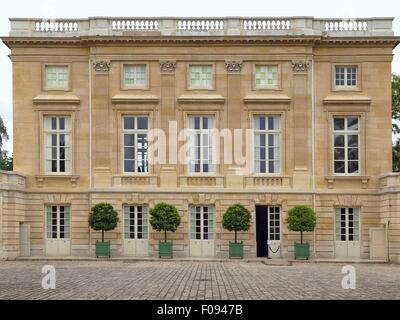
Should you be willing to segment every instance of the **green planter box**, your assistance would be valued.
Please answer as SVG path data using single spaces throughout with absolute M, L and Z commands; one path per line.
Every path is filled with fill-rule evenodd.
M 159 241 L 159 258 L 166 257 L 172 258 L 173 256 L 173 243 L 171 242 L 165 242 Z
M 102 242 L 96 241 L 95 249 L 96 257 L 110 257 L 110 241 Z
M 305 243 L 301 244 L 299 243 L 295 243 L 295 259 L 299 259 L 308 260 L 310 256 L 310 248 L 309 243 Z
M 243 259 L 243 243 L 242 241 L 237 243 L 231 242 L 229 244 L 229 258 L 238 258 Z

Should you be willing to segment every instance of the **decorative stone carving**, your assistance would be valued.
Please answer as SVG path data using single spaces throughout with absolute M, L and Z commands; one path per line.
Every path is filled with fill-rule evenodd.
M 99 72 L 109 72 L 111 67 L 111 62 L 109 61 L 97 61 L 93 62 L 94 71 Z
M 242 68 L 242 61 L 225 61 L 225 63 L 226 69 L 228 73 L 240 73 Z
M 310 62 L 308 61 L 292 61 L 292 68 L 294 72 L 308 72 L 308 71 L 310 67 Z
M 166 60 L 164 61 L 160 61 L 160 71 L 164 73 L 174 73 L 176 68 L 176 61 Z

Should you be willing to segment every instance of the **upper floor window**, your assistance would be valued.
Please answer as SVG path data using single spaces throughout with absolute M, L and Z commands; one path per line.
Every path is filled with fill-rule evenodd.
M 190 132 L 189 139 L 189 171 L 192 173 L 207 173 L 214 172 L 215 168 L 212 160 L 213 156 L 214 138 L 211 129 L 214 129 L 214 117 L 210 116 L 189 116 L 189 128 Z
M 352 89 L 356 89 L 358 86 L 358 67 L 356 66 L 336 66 L 335 69 L 335 82 L 336 88 L 343 89 L 347 89 L 345 88 Z
M 149 172 L 148 155 L 148 133 L 149 125 L 147 116 L 125 116 L 123 119 L 123 145 L 124 149 L 123 154 L 124 168 L 124 172 L 129 173 L 144 173 Z
M 123 84 L 124 88 L 147 88 L 148 86 L 148 78 L 147 65 L 145 64 L 137 64 L 133 65 L 124 65 L 123 68 Z
M 337 174 L 350 174 L 354 175 L 359 174 L 359 150 L 360 136 L 359 117 L 335 117 L 333 120 L 333 141 L 334 149 L 333 147 L 334 173 Z
M 279 86 L 279 66 L 277 65 L 255 65 L 255 88 L 258 89 L 277 89 Z
M 46 90 L 68 90 L 69 88 L 69 68 L 66 64 L 65 66 L 59 65 L 47 65 L 45 68 L 45 72 Z
M 213 87 L 213 66 L 211 65 L 190 65 L 189 68 L 189 89 L 212 89 Z
M 280 172 L 280 141 L 281 137 L 280 120 L 280 116 L 260 116 L 254 116 L 254 139 L 255 143 L 254 147 L 255 171 L 257 173 L 266 173 L 275 174 Z
M 46 116 L 44 120 L 45 138 L 45 169 L 46 173 L 70 173 L 71 153 L 71 120 L 69 116 Z

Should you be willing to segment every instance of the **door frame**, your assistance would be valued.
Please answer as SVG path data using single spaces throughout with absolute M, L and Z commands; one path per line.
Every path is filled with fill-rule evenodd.
M 200 241 L 202 246 L 204 241 L 213 241 L 213 255 L 211 256 L 205 256 L 201 253 L 200 257 L 215 257 L 216 253 L 216 206 L 212 204 L 207 205 L 201 204 L 190 204 L 188 208 L 188 228 L 189 250 L 189 256 L 192 257 L 190 247 L 191 249 L 191 241 Z M 202 239 L 191 239 L 191 208 L 194 207 L 201 207 L 201 234 L 202 238 L 204 236 L 203 231 L 204 221 L 203 217 L 204 211 L 203 207 L 212 207 L 214 216 L 213 223 L 213 239 L 206 239 L 208 240 Z
M 133 255 L 127 255 L 125 250 L 126 242 L 127 241 L 135 241 L 135 253 L 133 256 L 149 256 L 149 250 L 150 230 L 149 225 L 150 227 L 149 218 L 149 205 L 145 204 L 125 204 L 123 205 L 122 206 L 122 238 L 122 242 L 123 246 L 122 248 L 124 257 L 125 256 L 131 256 Z M 137 208 L 139 206 L 146 207 L 147 211 L 147 238 L 145 239 L 137 239 Z M 131 206 L 135 207 L 135 239 L 126 239 L 125 236 L 125 207 L 133 207 Z M 142 240 L 147 241 L 147 247 L 146 254 L 144 255 L 137 255 L 136 244 L 136 240 Z
M 361 245 L 362 239 L 361 241 L 362 233 L 362 220 L 361 213 L 362 209 L 361 206 L 343 206 L 337 205 L 339 206 L 334 206 L 333 214 L 334 222 L 333 226 L 334 226 L 333 230 L 334 244 L 334 257 L 337 258 L 337 256 L 336 251 L 337 253 L 336 244 L 338 242 L 345 242 L 346 244 L 347 255 L 344 257 L 340 257 L 339 255 L 339 258 L 345 258 L 347 257 L 352 258 L 357 257 L 361 257 Z M 353 241 L 348 241 L 350 240 L 343 241 L 339 241 L 335 238 L 337 237 L 336 231 L 337 227 L 336 210 L 339 209 L 343 209 L 343 207 L 346 211 L 346 236 L 348 239 L 348 209 L 357 209 L 358 211 L 358 224 L 359 222 L 358 232 L 359 252 L 358 256 L 349 256 L 348 253 L 348 246 L 349 242 L 355 242 Z
M 72 212 L 71 208 L 72 208 L 71 204 L 66 204 L 62 203 L 60 204 L 56 204 L 52 203 L 54 204 L 46 204 L 45 203 L 43 213 L 44 211 L 44 252 L 46 256 L 67 256 L 71 255 L 72 230 Z M 57 209 L 57 238 L 53 239 L 54 238 L 48 238 L 47 235 L 47 207 L 51 207 L 56 205 Z M 59 208 L 60 206 L 69 207 L 69 223 L 70 221 L 69 228 L 70 226 L 69 234 L 69 238 L 59 238 L 58 239 L 60 230 L 59 229 L 60 212 Z M 57 247 L 59 241 L 69 241 L 69 243 L 68 248 L 69 246 L 68 254 L 60 254 L 58 249 L 57 251 L 58 251 L 56 255 L 52 254 L 48 254 L 47 248 L 48 244 L 46 243 L 49 241 L 57 241 Z

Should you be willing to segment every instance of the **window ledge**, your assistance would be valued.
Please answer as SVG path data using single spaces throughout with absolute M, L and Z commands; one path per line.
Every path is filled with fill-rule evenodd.
M 217 94 L 185 94 L 178 97 L 178 102 L 193 103 L 200 103 L 204 102 L 217 103 L 223 103 L 225 102 L 225 98 L 221 95 Z
M 334 188 L 335 181 L 357 181 L 361 182 L 362 188 L 365 189 L 367 188 L 368 183 L 370 179 L 370 176 L 352 176 L 350 175 L 346 176 L 326 176 L 325 179 L 327 182 L 329 190 Z
M 36 175 L 35 177 L 38 187 L 43 187 L 43 182 L 44 184 L 45 180 L 53 179 L 57 179 L 70 180 L 71 184 L 71 185 L 74 189 L 77 185 L 77 182 L 80 176 L 78 175 L 51 175 L 47 174 L 49 175 Z
M 347 104 L 366 105 L 370 105 L 371 103 L 371 98 L 367 96 L 361 95 L 332 95 L 328 96 L 323 99 L 323 103 L 326 105 L 330 105 L 335 104 L 335 105 L 342 104 Z
M 158 103 L 159 99 L 156 95 L 152 95 L 132 94 L 117 94 L 112 97 L 112 103 L 147 103 Z
M 223 175 L 207 174 L 202 175 L 198 174 L 200 175 L 183 175 L 179 176 L 178 182 L 180 187 L 222 187 L 222 189 L 225 185 L 225 179 Z
M 288 96 L 284 94 L 252 94 L 254 95 L 249 95 L 247 96 L 243 99 L 245 103 L 281 103 L 290 104 L 292 99 Z
M 244 177 L 244 181 L 245 187 L 249 188 L 250 187 L 256 188 L 261 187 L 263 188 L 268 187 L 291 187 L 292 185 L 292 178 L 289 176 L 273 175 L 255 174 L 253 175 Z
M 64 94 L 66 95 L 39 95 L 34 98 L 33 97 L 33 102 L 35 105 L 42 104 L 80 104 L 80 99 L 78 96 L 69 94 Z
M 147 186 L 158 187 L 159 185 L 159 180 L 158 176 L 154 175 L 151 175 L 147 173 L 142 173 L 144 174 L 135 174 L 113 175 L 112 178 L 112 185 L 115 186 L 126 186 L 130 187 L 135 186 Z

